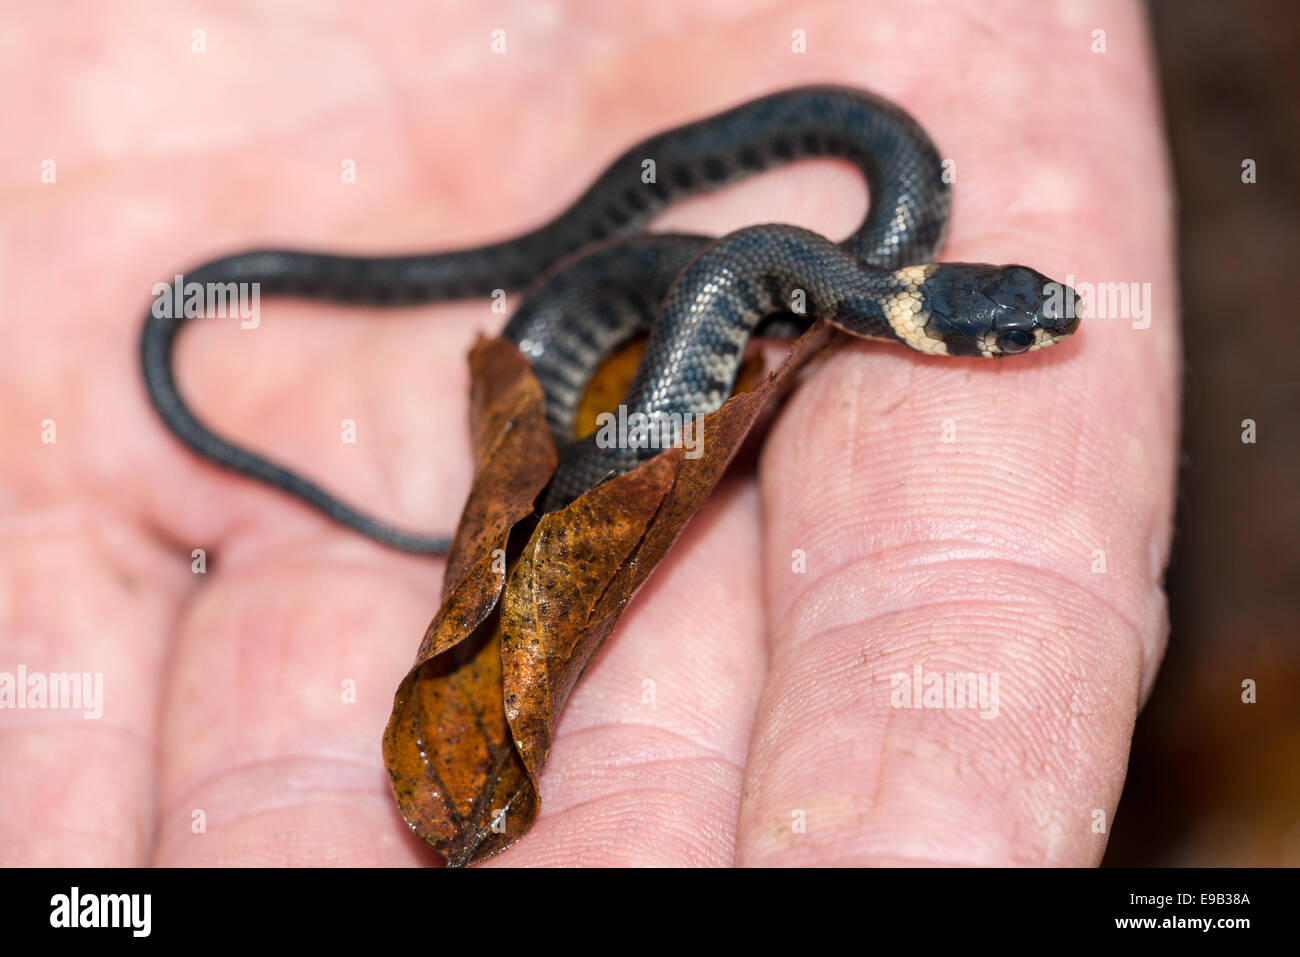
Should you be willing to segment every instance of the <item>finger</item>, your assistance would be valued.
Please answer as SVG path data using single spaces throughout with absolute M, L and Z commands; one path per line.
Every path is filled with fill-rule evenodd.
M 746 863 L 1096 863 L 1120 792 L 1132 723 L 1163 648 L 1165 621 L 1161 577 L 1169 541 L 1176 401 L 1174 308 L 1166 182 L 1144 34 L 1135 10 L 1116 4 L 1101 16 L 1125 50 L 1099 64 L 1067 23 L 1027 25 L 1030 46 L 1051 71 L 1022 70 L 1017 56 L 962 87 L 962 100 L 981 109 L 936 106 L 921 117 L 957 165 L 955 234 L 944 258 L 1030 264 L 1057 278 L 1150 282 L 1156 309 L 1148 328 L 1126 319 L 1086 319 L 1074 342 L 998 364 L 894 354 L 864 345 L 843 349 L 794 397 L 766 447 L 761 472 L 767 527 L 771 668 L 759 707 L 739 829 L 739 859 Z M 975 700 L 961 700 L 949 675 L 972 679 Z M 955 689 L 926 697 L 935 679 Z M 796 549 L 805 556 L 806 573 L 791 565 Z M 1125 229 L 1112 228 L 1113 211 L 1122 209 Z
M 381 734 L 392 704 L 392 693 L 411 663 L 411 636 L 421 633 L 438 590 L 421 560 L 335 552 L 328 558 L 312 547 L 295 559 L 281 551 L 274 557 L 235 555 L 180 609 L 170 672 L 161 709 L 158 836 L 155 863 L 165 866 L 302 866 L 329 863 L 348 867 L 432 863 L 437 858 L 410 835 L 397 810 L 379 753 Z
M 169 565 L 152 551 L 147 537 L 94 505 L 69 499 L 15 509 L 0 524 L 0 689 L 0 773 L 3 777 L 4 810 L 0 817 L 0 864 L 7 866 L 138 866 L 148 864 L 154 828 L 153 803 L 157 748 L 156 719 L 171 600 L 186 589 L 188 574 L 179 563 Z M 69 434 L 62 445 L 66 455 L 77 440 Z

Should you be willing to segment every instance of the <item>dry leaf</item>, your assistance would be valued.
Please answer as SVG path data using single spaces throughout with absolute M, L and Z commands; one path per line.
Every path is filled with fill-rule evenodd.
M 555 450 L 542 416 L 540 390 L 515 348 L 502 340 L 480 341 L 471 357 L 478 472 L 453 548 L 442 607 L 427 631 L 414 667 L 398 689 L 383 746 L 399 807 L 412 829 L 456 865 L 479 862 L 507 847 L 527 831 L 541 806 L 535 782 L 549 750 L 554 725 L 572 688 L 632 598 L 716 484 L 761 411 L 793 381 L 793 374 L 831 339 L 830 329 L 820 322 L 796 342 L 783 366 L 750 391 L 739 393 L 702 421 L 702 455 L 690 459 L 677 447 L 587 493 L 564 510 L 543 516 L 510 566 L 504 589 L 491 549 L 505 549 L 510 526 L 529 515 L 555 464 Z
M 466 863 L 474 850 L 488 852 L 498 840 L 503 847 L 519 836 L 536 814 L 537 795 L 513 745 L 504 714 L 499 647 L 490 619 L 505 579 L 505 551 L 511 527 L 534 511 L 533 503 L 555 469 L 556 452 L 544 421 L 542 393 L 525 358 L 508 341 L 480 339 L 471 354 L 471 411 L 477 473 L 451 549 L 443 588 L 443 604 L 425 634 L 415 665 L 398 687 L 382 747 L 398 805 L 414 832 L 454 863 Z M 519 826 L 494 833 L 505 821 Z M 485 834 L 471 824 L 487 821 Z

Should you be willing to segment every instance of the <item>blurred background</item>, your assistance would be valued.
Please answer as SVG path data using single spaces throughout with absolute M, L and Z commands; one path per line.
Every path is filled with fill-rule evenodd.
M 1241 4 L 1193 0 L 1150 4 L 1180 211 L 1179 251 L 1185 347 L 1183 448 L 1175 541 L 1167 579 L 1171 621 L 1170 645 L 1153 696 L 1138 721 L 1127 783 L 1112 830 L 1105 865 L 1300 866 L 1300 546 L 1300 386 L 1297 290 L 1300 236 L 1300 14 L 1295 0 L 1258 0 Z M 1256 681 L 1257 704 L 1242 704 L 1242 682 Z M 1256 444 L 1242 444 L 1244 419 L 1256 421 Z M 1257 183 L 1242 183 L 1243 160 L 1255 160 Z

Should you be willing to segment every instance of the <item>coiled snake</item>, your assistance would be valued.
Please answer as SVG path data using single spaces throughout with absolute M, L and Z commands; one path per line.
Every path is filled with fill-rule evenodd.
M 390 257 L 355 257 L 286 250 L 256 250 L 214 260 L 186 274 L 187 283 L 260 283 L 260 292 L 386 306 L 486 296 L 497 290 L 534 286 L 502 333 L 529 357 L 546 399 L 546 417 L 561 449 L 560 467 L 540 503 L 550 511 L 660 451 L 656 448 L 601 447 L 593 438 L 574 440 L 573 418 L 582 388 L 602 359 L 630 337 L 649 332 L 647 344 L 624 406 L 662 418 L 714 411 L 730 396 L 749 335 L 765 321 L 804 326 L 821 317 L 854 336 L 896 341 L 930 355 L 997 357 L 1040 349 L 1070 335 L 1078 325 L 1073 291 L 1026 267 L 932 262 L 942 243 L 949 213 L 949 192 L 936 149 L 916 121 L 890 102 L 858 90 L 822 86 L 782 91 L 652 137 L 623 152 L 572 206 L 546 224 L 509 241 L 443 253 Z M 826 156 L 842 158 L 858 168 L 868 184 L 870 209 L 858 229 L 838 245 L 804 229 L 781 225 L 752 226 L 723 237 L 637 233 L 651 216 L 675 200 L 793 160 Z M 284 490 L 348 527 L 391 547 L 421 553 L 444 553 L 449 540 L 403 532 L 352 508 L 307 479 L 212 432 L 188 408 L 177 391 L 172 365 L 174 344 L 186 318 L 149 311 L 140 342 L 143 375 L 150 400 L 170 430 L 195 452 L 217 464 Z

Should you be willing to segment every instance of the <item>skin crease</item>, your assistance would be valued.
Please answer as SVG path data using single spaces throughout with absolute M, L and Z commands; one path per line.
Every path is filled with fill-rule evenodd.
M 153 283 L 212 255 L 269 243 L 352 252 L 428 250 L 500 238 L 551 216 L 629 141 L 765 92 L 813 80 L 864 86 L 904 104 L 957 164 L 948 261 L 1023 262 L 1059 279 L 1152 283 L 1151 327 L 1087 318 L 1073 342 L 1003 362 L 926 358 L 889 345 L 848 345 L 811 369 L 766 437 L 758 470 L 731 474 L 650 580 L 568 703 L 541 784 L 545 809 L 530 835 L 493 864 L 1097 864 L 1121 792 L 1134 719 L 1158 668 L 1167 630 L 1160 582 L 1170 535 L 1178 389 L 1169 189 L 1144 24 L 1133 4 L 943 4 L 675 5 L 521 4 L 483 10 L 335 13 L 161 7 L 23 20 L 0 70 L 18 97 L 0 152 L 0 288 L 4 288 L 0 521 L 0 671 L 103 671 L 105 717 L 34 711 L 0 712 L 0 865 L 426 864 L 440 859 L 408 833 L 392 801 L 378 746 L 395 689 L 436 606 L 443 565 L 374 546 L 274 492 L 201 463 L 163 432 L 137 379 L 136 334 Z M 390 520 L 427 532 L 451 529 L 470 482 L 465 354 L 475 335 L 504 323 L 483 301 L 391 312 L 266 300 L 256 333 L 216 320 L 186 333 L 178 375 L 200 415 Z M 750 223 L 783 220 L 841 238 L 861 217 L 865 193 L 849 170 L 827 160 L 787 169 L 670 210 L 657 226 L 719 233 Z M 890 675 L 915 667 L 999 674 L 999 714 L 890 708 Z M 507 55 L 489 53 L 489 32 L 507 30 Z M 194 547 L 208 550 L 208 574 L 190 573 Z M 188 51 L 195 25 L 207 30 L 207 54 Z M 343 418 L 357 421 L 357 445 L 338 441 Z M 342 159 L 357 160 L 357 183 L 339 183 Z M 56 185 L 37 178 L 44 158 L 58 162 Z M 794 28 L 806 30 L 807 54 L 789 52 Z M 38 441 L 45 418 L 56 420 L 57 444 Z M 1093 30 L 1105 29 L 1108 53 L 1090 53 Z

